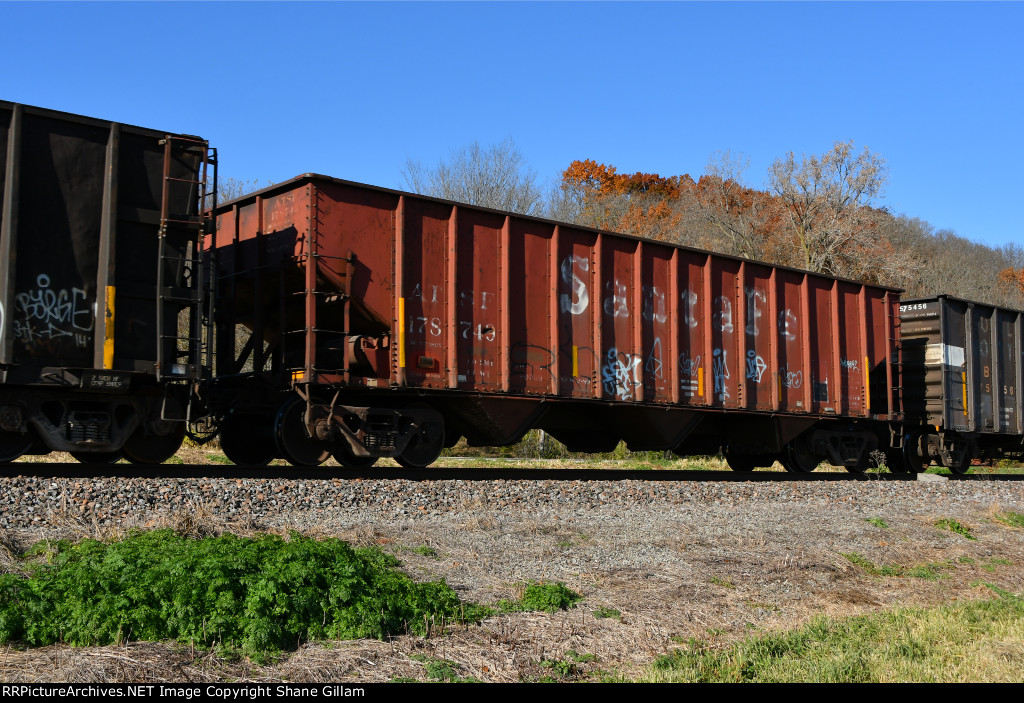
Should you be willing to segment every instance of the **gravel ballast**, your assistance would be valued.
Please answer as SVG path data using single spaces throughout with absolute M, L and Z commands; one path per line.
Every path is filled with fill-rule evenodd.
M 561 581 L 584 596 L 584 602 L 566 613 L 505 615 L 440 641 L 403 638 L 405 644 L 366 642 L 327 648 L 309 644 L 286 660 L 293 663 L 318 656 L 315 678 L 382 681 L 419 672 L 409 653 L 445 646 L 464 674 L 491 681 L 529 680 L 542 658 L 572 650 L 596 654 L 594 664 L 578 667 L 626 672 L 645 666 L 684 637 L 730 641 L 757 630 L 793 627 L 820 613 L 841 616 L 906 605 L 928 605 L 991 596 L 983 582 L 1017 593 L 1024 591 L 1024 532 L 997 519 L 1005 511 L 1024 513 L 1024 482 L 1012 481 L 811 481 L 749 482 L 694 481 L 362 480 L 62 478 L 4 477 L 0 526 L 10 547 L 23 548 L 42 537 L 115 537 L 126 529 L 164 527 L 243 532 L 296 530 L 314 536 L 337 536 L 358 544 L 374 544 L 397 555 L 410 575 L 419 580 L 443 578 L 465 599 L 489 604 L 510 596 L 526 581 Z M 937 565 L 935 579 L 874 576 L 850 561 L 853 553 L 880 565 Z M 220 664 L 189 662 L 177 675 L 161 674 L 162 655 L 137 675 L 146 680 L 187 675 L 217 681 Z M 247 670 L 250 680 L 278 680 L 288 662 Z M 942 519 L 955 519 L 970 529 L 974 540 L 935 526 Z M 88 679 L 87 669 L 72 668 L 63 674 Z M 620 613 L 616 618 L 595 618 L 600 608 Z M 488 642 L 490 665 L 474 643 Z M 867 522 L 875 517 L 886 523 L 885 529 Z

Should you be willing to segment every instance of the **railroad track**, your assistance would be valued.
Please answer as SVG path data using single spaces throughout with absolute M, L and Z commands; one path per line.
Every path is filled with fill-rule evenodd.
M 189 478 L 314 480 L 370 480 L 393 479 L 412 481 L 493 481 L 498 480 L 521 481 L 639 481 L 662 482 L 853 482 L 912 482 L 920 479 L 916 474 L 853 474 L 845 472 L 821 472 L 798 474 L 781 471 L 742 472 L 694 470 L 578 469 L 553 468 L 475 467 L 410 469 L 381 467 L 353 470 L 334 466 L 309 468 L 223 465 L 213 464 L 181 465 L 167 464 L 152 466 L 128 464 L 38 463 L 25 462 L 0 465 L 0 478 L 22 476 L 68 478 Z M 943 476 L 951 481 L 1022 481 L 1023 474 L 972 474 Z

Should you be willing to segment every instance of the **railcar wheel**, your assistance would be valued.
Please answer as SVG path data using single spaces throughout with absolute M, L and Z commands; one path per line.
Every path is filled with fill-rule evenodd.
M 23 434 L 16 432 L 0 431 L 0 463 L 8 463 L 13 461 L 29 451 L 33 444 L 32 433 L 27 433 Z
M 761 467 L 769 467 L 775 462 L 775 456 L 768 454 L 752 454 L 727 451 L 723 452 L 727 463 L 731 470 L 741 472 L 749 472 Z
M 814 471 L 821 461 L 820 457 L 813 453 L 808 443 L 800 437 L 786 445 L 781 455 L 780 460 L 786 470 L 792 473 L 809 473 Z
M 961 449 L 951 456 L 949 462 L 944 464 L 950 469 L 951 473 L 960 475 L 968 473 L 971 467 L 971 461 L 968 453 L 965 449 Z
M 406 468 L 423 468 L 433 463 L 440 455 L 445 445 L 445 436 L 443 420 L 438 414 L 437 419 L 424 421 L 405 449 L 395 460 L 402 466 Z
M 234 413 L 225 418 L 220 427 L 220 441 L 221 449 L 229 460 L 236 465 L 257 466 L 265 466 L 278 456 L 272 433 L 273 431 L 271 419 L 265 416 Z
M 731 470 L 739 472 L 748 472 L 752 471 L 756 468 L 754 458 L 752 455 L 729 452 L 725 454 L 726 463 Z
M 885 465 L 892 474 L 902 474 L 911 473 L 911 467 L 905 455 L 906 447 L 895 449 L 892 448 L 885 450 Z
M 333 456 L 338 463 L 344 468 L 351 469 L 359 469 L 368 468 L 374 465 L 377 461 L 377 457 L 366 457 L 356 456 L 347 445 L 346 441 L 342 440 L 336 444 L 333 452 Z
M 917 474 L 925 472 L 931 464 L 930 458 L 920 456 L 916 448 L 919 444 L 921 437 L 918 433 L 918 435 L 909 435 L 904 438 L 904 445 L 902 450 L 894 450 L 900 452 L 909 472 Z
M 160 464 L 171 458 L 180 448 L 183 442 L 185 434 L 185 422 L 156 421 L 152 423 L 150 434 L 141 426 L 135 430 L 125 443 L 122 450 L 125 458 L 135 464 Z
M 123 458 L 123 453 L 120 451 L 112 452 L 70 452 L 71 456 L 79 462 L 89 464 L 113 464 Z
M 278 453 L 295 466 L 319 466 L 331 455 L 330 446 L 326 443 L 308 436 L 304 423 L 304 416 L 306 409 L 306 402 L 296 397 L 286 402 L 277 414 L 274 425 L 274 437 Z

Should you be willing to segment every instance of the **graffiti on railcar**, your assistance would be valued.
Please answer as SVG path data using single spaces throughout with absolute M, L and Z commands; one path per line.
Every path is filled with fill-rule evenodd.
M 668 317 L 665 293 L 655 286 L 642 286 L 643 297 L 644 305 L 642 313 L 643 318 L 647 320 L 662 323 L 666 322 Z
M 660 337 L 656 337 L 653 342 L 650 350 L 647 355 L 644 367 L 646 372 L 652 377 L 659 380 L 663 379 L 662 342 Z
M 692 329 L 698 327 L 698 321 L 696 311 L 698 300 L 698 294 L 690 289 L 688 289 L 682 292 L 682 314 L 685 324 Z
M 94 304 L 88 302 L 86 290 L 75 287 L 55 288 L 49 275 L 42 273 L 36 277 L 36 287 L 14 295 L 15 311 L 12 327 L 14 338 L 22 343 L 30 352 L 52 353 L 69 340 L 80 349 L 87 348 L 95 322 Z
M 794 341 L 796 337 L 797 318 L 791 309 L 787 308 L 780 313 L 778 322 L 779 332 L 787 341 Z
M 780 367 L 779 374 L 780 382 L 787 388 L 791 388 L 796 389 L 802 386 L 803 379 L 801 370 L 789 371 L 787 366 Z
M 553 351 L 541 346 L 517 341 L 510 349 L 510 376 L 521 378 L 524 382 L 539 381 L 550 383 L 553 376 L 552 367 L 557 359 Z
M 759 384 L 767 367 L 766 363 L 761 356 L 757 354 L 754 350 L 747 351 L 747 359 L 746 378 Z
M 629 317 L 627 290 L 626 286 L 617 279 L 606 282 L 606 287 L 611 294 L 604 301 L 603 307 L 606 314 L 613 317 Z
M 762 310 L 757 306 L 758 301 L 766 305 L 767 300 L 767 294 L 765 290 L 754 288 L 746 288 L 745 292 L 747 303 L 747 322 L 745 330 L 748 335 L 756 337 L 760 331 L 758 324 L 758 320 L 762 317 Z
M 589 295 L 586 284 L 583 279 L 576 275 L 576 270 L 583 272 L 589 272 L 590 263 L 588 258 L 571 254 L 563 259 L 560 268 L 561 277 L 565 283 L 571 286 L 572 294 L 562 293 L 559 298 L 561 311 L 570 313 L 574 315 L 580 315 L 586 310 L 589 304 Z
M 640 356 L 632 353 L 619 353 L 617 348 L 613 347 L 608 350 L 606 362 L 602 368 L 602 380 L 604 384 L 605 392 L 616 397 L 621 400 L 629 400 L 633 398 L 635 390 L 641 384 L 640 371 L 642 360 Z
M 714 385 L 714 391 L 719 400 L 727 400 L 730 396 L 727 382 L 731 377 L 731 373 L 728 367 L 727 354 L 727 350 L 721 349 L 714 349 L 713 354 L 712 366 Z
M 733 333 L 734 327 L 732 317 L 732 302 L 727 296 L 718 296 L 715 300 L 716 311 L 713 315 L 713 325 L 718 329 L 726 333 Z

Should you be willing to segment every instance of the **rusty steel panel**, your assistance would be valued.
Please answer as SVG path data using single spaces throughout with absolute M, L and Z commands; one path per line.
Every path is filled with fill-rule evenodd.
M 377 335 L 388 350 L 389 368 L 363 369 L 350 383 L 450 392 L 700 408 L 820 416 L 889 419 L 899 414 L 886 383 L 897 361 L 897 291 L 670 245 L 306 174 L 220 208 L 218 248 L 233 240 L 268 239 L 252 251 L 277 252 L 272 256 L 237 252 L 234 271 L 254 256 L 251 265 L 276 265 L 305 271 L 310 237 L 315 237 L 317 287 L 349 296 L 349 334 Z M 319 327 L 327 304 L 319 302 L 314 310 Z M 309 283 L 283 276 L 301 291 Z

